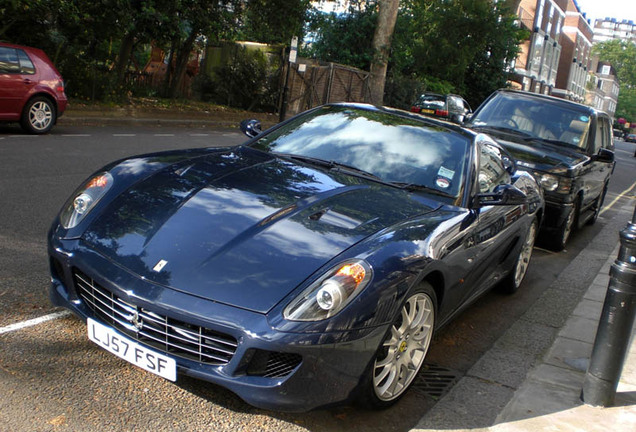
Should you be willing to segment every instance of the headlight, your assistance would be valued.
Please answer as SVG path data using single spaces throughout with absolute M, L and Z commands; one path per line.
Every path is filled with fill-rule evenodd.
M 558 176 L 556 175 L 538 172 L 535 172 L 535 178 L 537 178 L 539 183 L 545 191 L 551 192 L 555 192 L 561 194 L 569 194 L 572 186 L 572 179 L 568 177 Z
M 88 214 L 111 187 L 113 183 L 113 178 L 109 173 L 105 172 L 92 178 L 80 189 L 71 198 L 66 204 L 60 215 L 60 222 L 65 229 L 69 229 L 78 225 L 84 217 Z
M 362 260 L 351 260 L 338 265 L 329 271 L 322 277 L 312 284 L 284 309 L 284 319 L 295 321 L 317 321 L 329 318 L 337 313 L 356 297 L 370 281 L 372 276 L 372 270 L 368 263 Z
M 547 191 L 553 191 L 557 189 L 559 182 L 559 178 L 553 175 L 549 174 L 541 174 L 538 176 L 540 185 Z

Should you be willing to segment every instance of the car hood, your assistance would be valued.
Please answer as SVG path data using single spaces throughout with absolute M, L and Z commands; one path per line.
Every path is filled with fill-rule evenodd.
M 263 313 L 268 311 L 312 274 L 341 253 L 366 237 L 400 221 L 429 212 L 438 207 L 435 201 L 383 184 L 274 157 L 245 147 L 184 161 L 155 173 L 118 196 L 104 208 L 82 237 L 84 243 L 129 271 L 153 282 L 203 298 Z
M 522 144 L 499 138 L 497 141 L 502 144 L 521 165 L 532 169 L 547 172 L 553 171 L 557 169 L 561 171 L 572 167 L 586 161 L 588 157 L 574 149 L 545 142 L 538 140 L 533 141 L 527 144 Z

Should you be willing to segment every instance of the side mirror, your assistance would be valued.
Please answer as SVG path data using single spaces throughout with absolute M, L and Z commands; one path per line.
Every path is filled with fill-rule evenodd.
M 592 156 L 592 160 L 595 161 L 607 163 L 613 163 L 615 159 L 615 157 L 614 152 L 608 149 L 602 148 L 601 148 L 598 153 L 598 154 Z
M 241 131 L 247 136 L 251 138 L 255 137 L 261 133 L 262 133 L 260 121 L 255 119 L 248 119 L 241 121 L 240 126 Z
M 504 184 L 496 187 L 493 193 L 484 193 L 476 195 L 479 206 L 504 205 L 520 205 L 529 203 L 527 195 L 515 186 L 508 184 Z

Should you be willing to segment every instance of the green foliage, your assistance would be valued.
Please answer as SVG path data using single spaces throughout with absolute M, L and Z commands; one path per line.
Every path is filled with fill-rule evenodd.
M 289 44 L 293 36 L 299 36 L 299 41 L 303 39 L 304 31 L 303 27 L 311 0 L 250 0 L 245 5 L 245 10 L 243 16 L 243 25 L 238 37 L 245 40 L 271 44 Z
M 385 103 L 400 107 L 410 106 L 409 96 L 419 94 L 422 90 L 460 93 L 473 105 L 477 105 L 494 90 L 505 86 L 507 79 L 505 68 L 508 61 L 516 57 L 520 41 L 527 35 L 514 24 L 516 17 L 504 2 L 494 3 L 490 0 L 402 0 L 393 40 L 385 98 Z M 316 35 L 316 40 L 304 53 L 325 61 L 341 63 L 368 70 L 373 54 L 371 44 L 377 16 L 376 7 L 360 7 L 351 10 L 347 15 L 313 13 L 308 30 Z M 374 1 L 362 2 L 373 6 Z
M 325 14 L 315 10 L 311 12 L 308 24 L 309 36 L 313 41 L 301 50 L 301 55 L 350 66 L 365 70 L 369 69 L 373 54 L 371 43 L 377 19 L 376 10 L 367 8 L 359 9 L 352 8 L 348 14 L 340 15 L 333 13 Z
M 612 40 L 603 43 L 595 44 L 593 48 L 595 54 L 599 55 L 601 61 L 610 63 L 615 69 L 620 86 L 620 90 L 616 112 L 615 114 L 616 118 L 624 118 L 631 123 L 636 123 L 636 43 L 618 40 Z
M 256 109 L 273 111 L 277 109 L 278 84 L 279 78 L 278 71 L 280 67 L 277 63 L 278 57 L 267 57 L 262 51 L 236 45 L 231 60 L 214 72 L 213 77 L 199 76 L 198 89 L 202 99 L 252 111 Z

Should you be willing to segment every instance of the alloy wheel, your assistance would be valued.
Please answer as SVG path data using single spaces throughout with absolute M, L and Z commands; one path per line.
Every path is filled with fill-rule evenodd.
M 37 131 L 41 131 L 47 129 L 51 123 L 53 119 L 53 114 L 51 106 L 47 102 L 43 101 L 38 101 L 33 103 L 29 110 L 28 116 L 28 120 L 32 127 Z
M 419 292 L 411 296 L 402 307 L 401 315 L 391 328 L 390 333 L 384 342 L 377 359 L 375 361 L 373 373 L 373 385 L 377 398 L 383 401 L 390 401 L 399 397 L 405 392 L 417 374 L 424 361 L 433 335 L 435 316 L 435 311 L 432 299 L 428 294 Z
M 523 280 L 527 271 L 532 254 L 537 231 L 536 222 L 533 221 L 529 229 L 516 264 L 514 276 L 514 281 L 515 287 L 519 287 Z

